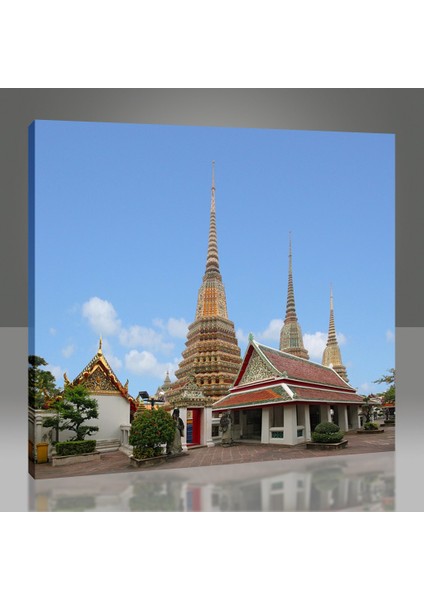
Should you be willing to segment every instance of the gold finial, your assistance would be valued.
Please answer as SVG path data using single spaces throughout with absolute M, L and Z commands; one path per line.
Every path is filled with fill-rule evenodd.
M 99 343 L 98 354 L 102 354 L 102 336 L 100 336 Z
M 66 371 L 63 375 L 65 384 L 65 386 L 70 385 L 71 382 L 69 380 L 67 376 Z

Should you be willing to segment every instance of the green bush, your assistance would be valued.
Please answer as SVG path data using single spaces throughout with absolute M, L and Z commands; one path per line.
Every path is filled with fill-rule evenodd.
M 79 441 L 57 442 L 55 445 L 56 453 L 61 456 L 65 456 L 76 455 L 94 452 L 96 445 L 96 440 L 77 440 Z
M 341 441 L 344 436 L 344 432 L 340 431 L 340 427 L 336 424 L 331 422 L 323 422 L 318 424 L 315 429 L 312 433 L 312 439 L 314 442 L 329 443 L 337 443 Z
M 176 427 L 174 419 L 167 411 L 162 408 L 158 408 L 152 410 L 144 409 L 137 411 L 131 426 L 129 442 L 133 447 L 133 456 L 138 459 L 149 458 L 162 454 L 162 450 L 161 446 L 164 444 L 171 444 L 174 438 Z
M 367 430 L 375 430 L 379 429 L 379 427 L 377 423 L 373 422 L 369 421 L 371 422 L 366 422 L 364 425 L 364 429 Z

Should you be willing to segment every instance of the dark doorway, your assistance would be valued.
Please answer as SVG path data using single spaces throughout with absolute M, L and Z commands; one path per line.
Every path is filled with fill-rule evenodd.
M 246 439 L 257 440 L 261 440 L 262 418 L 262 409 L 250 409 L 246 411 L 246 426 L 243 432 L 243 438 Z
M 320 422 L 321 421 L 320 416 L 320 407 L 318 406 L 309 406 L 311 432 L 313 432 L 315 428 Z

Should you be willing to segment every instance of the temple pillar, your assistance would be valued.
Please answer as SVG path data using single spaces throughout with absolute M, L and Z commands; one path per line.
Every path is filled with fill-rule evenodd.
M 322 404 L 324 405 L 320 405 L 320 421 L 323 422 L 332 422 L 331 413 L 331 409 L 330 405 Z
M 360 424 L 359 407 L 355 405 L 352 405 L 348 407 L 348 409 L 350 413 L 350 419 L 352 426 L 352 430 L 355 430 L 360 428 Z
M 345 405 L 338 405 L 338 424 L 340 428 L 341 431 L 348 431 L 349 427 L 348 426 L 348 419 L 347 408 L 349 408 Z
M 268 407 L 264 407 L 262 410 L 261 421 L 261 443 L 269 443 L 269 439 L 270 417 L 270 410 L 272 410 Z
M 311 427 L 310 416 L 309 405 L 305 403 L 304 408 L 304 433 L 305 441 L 310 441 L 311 439 Z
M 289 404 L 284 406 L 284 443 L 287 444 L 292 445 L 296 444 L 297 438 L 297 429 L 296 404 Z

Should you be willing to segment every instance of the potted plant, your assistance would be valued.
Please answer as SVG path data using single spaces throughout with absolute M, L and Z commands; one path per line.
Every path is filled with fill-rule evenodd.
M 364 423 L 363 428 L 358 430 L 357 433 L 368 433 L 372 434 L 379 433 L 384 433 L 384 429 L 379 428 L 379 424 L 373 421 L 369 421 Z
M 311 436 L 313 441 L 307 443 L 307 448 L 316 448 L 327 449 L 344 448 L 348 444 L 347 440 L 343 440 L 344 432 L 340 430 L 340 427 L 336 424 L 332 422 L 321 422 L 316 427 Z

